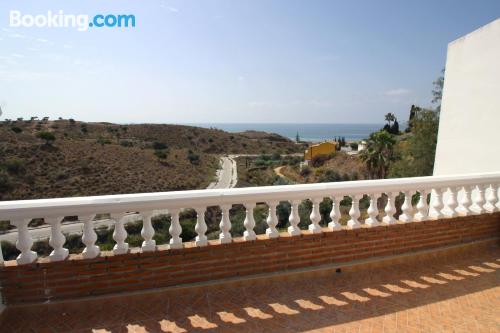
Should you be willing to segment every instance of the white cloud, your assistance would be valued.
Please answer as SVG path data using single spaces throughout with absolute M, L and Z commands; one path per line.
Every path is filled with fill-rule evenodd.
M 41 38 L 37 38 L 36 41 L 38 42 L 45 43 L 49 41 L 46 39 Z
M 62 47 L 65 49 L 70 49 L 73 47 L 71 45 L 67 44 L 66 44 Z
M 397 88 L 395 89 L 391 89 L 384 92 L 384 95 L 387 96 L 400 96 L 407 95 L 411 92 L 409 89 L 401 88 Z
M 26 37 L 25 35 L 16 33 L 12 33 L 14 34 L 9 34 L 8 37 L 16 39 L 25 39 Z
M 25 56 L 21 54 L 14 53 L 10 55 L 12 56 L 10 57 L 19 58 L 24 58 Z
M 176 13 L 180 12 L 178 11 L 180 10 L 174 7 L 169 6 L 169 7 L 166 8 L 171 12 Z

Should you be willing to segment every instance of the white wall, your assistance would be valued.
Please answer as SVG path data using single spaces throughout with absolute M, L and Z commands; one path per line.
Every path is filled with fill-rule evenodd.
M 500 18 L 489 24 L 449 44 L 448 50 L 436 155 L 434 170 L 434 175 L 495 172 L 500 172 Z

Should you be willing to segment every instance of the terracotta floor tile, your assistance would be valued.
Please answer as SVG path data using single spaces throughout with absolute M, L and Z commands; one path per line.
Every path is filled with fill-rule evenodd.
M 161 291 L 153 293 L 31 306 L 27 307 L 8 308 L 2 315 L 3 321 L 0 332 L 55 332 L 104 333 L 169 332 L 173 333 L 196 332 L 267 332 L 271 333 L 300 332 L 355 332 L 360 333 L 397 332 L 500 332 L 500 249 L 495 248 L 487 250 L 438 258 L 430 257 L 415 262 L 398 264 L 361 271 L 298 279 L 269 280 L 262 283 L 242 284 L 230 287 Z

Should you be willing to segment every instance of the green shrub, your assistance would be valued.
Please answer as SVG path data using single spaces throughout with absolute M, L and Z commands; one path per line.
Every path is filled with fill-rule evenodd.
M 10 178 L 8 174 L 1 170 L 0 171 L 0 193 L 9 191 L 12 187 L 13 185 Z
M 167 151 L 165 150 L 155 150 L 154 155 L 160 159 L 166 159 L 168 156 Z
M 38 133 L 37 134 L 36 136 L 41 139 L 44 140 L 46 145 L 51 145 L 56 139 L 55 135 L 54 134 L 50 132 L 43 131 Z
M 11 129 L 14 133 L 18 134 L 24 131 L 19 127 L 15 126 L 14 125 Z
M 158 150 L 164 150 L 168 148 L 169 147 L 165 144 L 161 142 L 155 141 L 153 144 L 153 149 Z
M 191 164 L 193 164 L 198 165 L 200 161 L 200 156 L 194 153 L 193 151 L 189 150 L 188 153 L 187 157 Z
M 128 140 L 121 140 L 120 143 L 121 146 L 126 147 L 131 147 L 133 146 L 133 142 Z
M 305 166 L 300 170 L 300 174 L 302 177 L 306 177 L 312 173 L 310 172 L 312 172 L 310 167 L 306 166 Z
M 13 158 L 11 158 L 4 162 L 4 166 L 7 171 L 11 174 L 15 175 L 19 175 L 24 174 L 26 170 L 25 171 L 24 161 L 19 159 Z

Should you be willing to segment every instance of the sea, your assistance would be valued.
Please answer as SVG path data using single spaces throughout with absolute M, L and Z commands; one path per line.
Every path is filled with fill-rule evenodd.
M 357 141 L 368 138 L 370 134 L 381 129 L 385 124 L 320 124 L 278 123 L 203 123 L 199 124 L 189 124 L 191 125 L 209 128 L 215 128 L 229 132 L 241 132 L 251 130 L 267 132 L 278 134 L 295 141 L 297 132 L 301 141 L 318 142 L 334 139 L 336 137 L 344 137 L 346 141 Z

